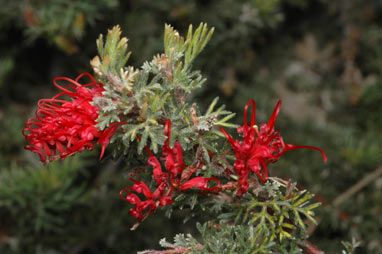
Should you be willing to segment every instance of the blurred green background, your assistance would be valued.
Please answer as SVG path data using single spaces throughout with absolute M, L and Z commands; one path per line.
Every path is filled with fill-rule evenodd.
M 26 142 L 21 132 L 27 119 L 33 116 L 39 98 L 50 97 L 58 92 L 52 84 L 52 79 L 57 76 L 75 77 L 82 72 L 92 72 L 88 61 L 96 55 L 95 39 L 117 23 L 129 39 L 129 48 L 133 53 L 128 64 L 138 67 L 154 55 L 163 51 L 162 46 L 164 23 L 169 23 L 184 34 L 189 24 L 197 26 L 201 21 L 216 29 L 210 43 L 195 62 L 194 69 L 200 69 L 208 81 L 192 98 L 199 103 L 202 110 L 216 95 L 231 111 L 239 113 L 235 123 L 241 123 L 244 103 L 253 97 L 257 104 L 257 121 L 266 122 L 278 100 L 282 98 L 283 104 L 277 125 L 287 143 L 321 147 L 326 153 L 330 162 L 324 164 L 319 153 L 307 150 L 290 152 L 270 168 L 271 175 L 293 180 L 314 193 L 323 206 L 317 210 L 318 226 L 310 228 L 313 236 L 309 239 L 327 253 L 340 253 L 342 240 L 358 239 L 363 243 L 356 253 L 382 253 L 382 2 L 378 0 L 201 0 L 197 1 L 157 0 L 124 1 L 120 0 L 83 1 L 67 0 L 0 0 L 0 253 L 134 253 L 138 250 L 158 248 L 158 240 L 164 237 L 171 238 L 177 233 L 195 232 L 193 221 L 183 225 L 183 214 L 179 212 L 169 220 L 159 212 L 147 220 L 134 233 L 128 230 L 135 220 L 128 215 L 129 205 L 120 199 L 119 192 L 128 182 L 127 171 L 122 158 L 116 161 L 107 158 L 98 162 L 98 152 L 85 152 L 60 162 L 51 163 L 46 169 L 38 160 L 38 156 L 22 149 Z M 365 178 L 364 185 L 356 185 Z

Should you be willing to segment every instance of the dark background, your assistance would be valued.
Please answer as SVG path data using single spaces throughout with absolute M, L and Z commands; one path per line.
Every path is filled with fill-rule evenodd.
M 319 224 L 312 232 L 310 240 L 327 253 L 340 253 L 342 240 L 349 241 L 354 237 L 363 243 L 356 253 L 382 253 L 382 155 L 382 2 L 378 0 L 219 0 L 190 1 L 162 0 L 121 1 L 115 0 L 87 1 L 49 0 L 0 0 L 0 253 L 134 253 L 138 250 L 158 247 L 158 240 L 164 237 L 171 238 L 177 233 L 195 232 L 194 223 L 182 224 L 183 213 L 178 213 L 169 220 L 159 212 L 146 221 L 134 232 L 128 230 L 134 221 L 128 214 L 129 205 L 120 199 L 118 193 L 127 183 L 126 169 L 121 161 L 113 161 L 108 158 L 98 161 L 96 152 L 85 152 L 64 161 L 50 164 L 48 170 L 39 162 L 37 156 L 22 148 L 27 143 L 21 133 L 27 119 L 33 116 L 39 98 L 50 97 L 57 92 L 51 81 L 56 76 L 75 77 L 83 72 L 92 72 L 89 62 L 96 54 L 96 38 L 118 23 L 129 40 L 129 48 L 133 53 L 128 64 L 137 67 L 163 51 L 163 25 L 168 22 L 184 34 L 190 23 L 196 27 L 201 21 L 216 29 L 209 44 L 195 62 L 194 69 L 200 69 L 208 81 L 193 97 L 203 110 L 217 95 L 230 111 L 239 113 L 234 121 L 241 124 L 244 103 L 252 98 L 256 100 L 258 121 L 266 122 L 278 100 L 282 98 L 283 104 L 277 125 L 287 143 L 321 147 L 326 153 L 330 162 L 323 164 L 319 154 L 310 150 L 290 152 L 270 168 L 271 175 L 292 179 L 315 194 L 317 200 L 323 203 L 316 213 Z M 364 188 L 355 188 L 364 177 L 368 177 Z M 343 195 L 350 187 L 356 190 L 350 195 Z

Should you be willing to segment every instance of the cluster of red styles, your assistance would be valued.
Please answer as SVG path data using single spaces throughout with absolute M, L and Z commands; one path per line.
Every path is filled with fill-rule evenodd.
M 96 127 L 99 109 L 98 107 L 92 105 L 93 98 L 102 97 L 102 93 L 104 89 L 101 83 L 97 83 L 95 79 L 88 73 L 83 73 L 74 80 L 64 77 L 56 77 L 53 82 L 56 87 L 63 91 L 49 99 L 41 99 L 38 103 L 38 108 L 35 114 L 35 118 L 30 118 L 27 122 L 23 130 L 23 134 L 30 145 L 25 146 L 25 149 L 38 153 L 42 162 L 46 165 L 46 161 L 53 161 L 60 158 L 63 159 L 70 155 L 73 155 L 86 149 L 93 150 L 95 142 L 102 144 L 102 150 L 100 158 L 102 158 L 106 147 L 109 143 L 111 137 L 118 128 L 118 123 L 111 124 L 107 129 L 101 131 Z M 78 81 L 86 76 L 92 82 L 81 85 Z M 58 84 L 58 81 L 65 81 L 69 83 L 64 87 Z M 66 100 L 69 96 L 70 100 Z
M 173 200 L 179 193 L 193 189 L 197 189 L 203 192 L 217 193 L 226 189 L 235 189 L 236 196 L 241 196 L 248 191 L 249 187 L 248 177 L 251 172 L 255 173 L 263 184 L 268 181 L 268 164 L 276 162 L 286 151 L 304 148 L 318 150 L 326 161 L 326 156 L 321 149 L 310 146 L 298 146 L 285 143 L 274 126 L 281 107 L 281 101 L 279 101 L 268 123 L 264 123 L 259 126 L 255 125 L 255 101 L 251 100 L 245 105 L 244 116 L 244 124 L 237 129 L 238 134 L 242 136 L 242 141 L 234 140 L 223 128 L 219 128 L 230 143 L 235 154 L 236 159 L 233 168 L 238 178 L 234 184 L 226 184 L 222 185 L 219 179 L 194 176 L 203 168 L 203 163 L 199 160 L 186 167 L 183 157 L 183 149 L 177 141 L 171 149 L 169 142 L 171 135 L 171 120 L 167 119 L 164 129 L 164 133 L 167 138 L 162 148 L 162 152 L 165 170 L 163 170 L 161 164 L 146 145 L 145 148 L 149 155 L 148 164 L 153 167 L 152 176 L 157 186 L 155 191 L 151 191 L 146 183 L 129 178 L 134 183 L 132 187 L 128 186 L 120 192 L 121 198 L 134 206 L 128 212 L 140 222 L 146 218 L 158 208 L 172 204 Z M 90 150 L 94 149 L 94 143 L 100 143 L 102 147 L 101 158 L 112 136 L 122 123 L 113 123 L 107 128 L 101 131 L 96 127 L 100 109 L 91 102 L 97 97 L 102 97 L 104 89 L 101 83 L 97 83 L 95 79 L 88 73 L 83 73 L 74 80 L 63 77 L 54 78 L 54 85 L 63 91 L 50 99 L 39 100 L 35 118 L 28 119 L 23 134 L 29 143 L 25 148 L 39 154 L 40 160 L 44 163 L 69 156 L 86 149 Z M 92 82 L 81 85 L 78 81 L 86 75 Z M 252 112 L 250 126 L 247 122 L 247 112 L 252 103 Z M 59 79 L 69 83 L 64 87 L 58 84 Z M 209 150 L 210 156 L 214 155 Z

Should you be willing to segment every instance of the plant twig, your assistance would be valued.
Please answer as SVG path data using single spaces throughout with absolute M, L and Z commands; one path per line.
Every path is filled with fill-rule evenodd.
M 299 246 L 309 254 L 324 254 L 324 252 L 323 252 L 317 248 L 317 247 L 307 240 L 306 240 L 303 242 L 307 245 L 305 246 Z
M 328 207 L 332 206 L 333 208 L 337 208 L 345 201 L 358 192 L 363 188 L 375 180 L 381 175 L 382 175 L 382 166 L 381 166 L 374 171 L 368 174 L 358 182 L 354 185 L 348 189 L 336 198 L 334 200 L 331 205 L 321 196 L 316 196 L 316 199 L 321 202 L 322 202 L 324 206 Z M 306 222 L 310 225 L 309 226 L 307 230 L 307 234 L 310 235 L 314 232 L 317 226 L 316 224 L 310 222 Z M 348 215 L 341 210 L 340 211 L 339 209 L 337 214 L 341 219 L 345 221 L 348 220 Z M 318 223 L 321 221 L 322 217 L 317 217 L 316 220 Z
M 372 172 L 367 175 L 358 182 L 343 193 L 339 196 L 332 202 L 332 206 L 336 208 L 337 207 L 352 196 L 358 192 L 363 188 L 378 178 L 378 176 L 382 175 L 382 166 L 381 166 Z
M 186 248 L 178 246 L 177 245 L 174 249 L 162 250 L 163 251 L 151 250 L 147 250 L 138 252 L 137 254 L 180 254 L 192 251 L 190 248 Z M 204 247 L 202 245 L 198 245 L 194 248 L 198 250 Z

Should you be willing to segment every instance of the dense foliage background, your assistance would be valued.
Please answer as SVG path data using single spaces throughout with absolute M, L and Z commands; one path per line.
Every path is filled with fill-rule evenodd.
M 208 46 L 196 61 L 194 69 L 200 69 L 209 80 L 193 99 L 207 106 L 217 95 L 230 111 L 239 113 L 236 122 L 240 123 L 244 103 L 251 98 L 256 100 L 259 118 L 263 123 L 271 113 L 278 99 L 284 102 L 277 124 L 288 143 L 318 146 L 326 152 L 329 162 L 323 166 L 319 154 L 299 151 L 289 154 L 270 167 L 271 175 L 292 179 L 316 194 L 316 199 L 324 204 L 317 211 L 318 227 L 311 227 L 311 241 L 327 253 L 339 253 L 342 240 L 358 239 L 363 242 L 357 253 L 382 253 L 382 67 L 382 3 L 378 0 L 344 0 L 340 1 L 318 0 L 209 0 L 200 1 L 152 0 L 130 1 L 106 0 L 98 1 L 28 0 L 0 1 L 0 172 L 0 253 L 130 253 L 158 245 L 159 239 L 183 232 L 195 232 L 194 223 L 181 224 L 184 216 L 181 211 L 169 220 L 159 214 L 148 219 L 134 232 L 128 230 L 134 221 L 128 214 L 128 205 L 119 198 L 118 191 L 126 185 L 128 168 L 124 167 L 124 160 L 97 159 L 97 152 L 85 152 L 72 158 L 43 167 L 35 155 L 24 150 L 25 140 L 21 133 L 27 118 L 33 116 L 38 98 L 50 97 L 57 92 L 51 80 L 57 76 L 75 77 L 83 71 L 92 71 L 88 61 L 96 55 L 96 40 L 99 34 L 119 23 L 126 37 L 130 38 L 129 48 L 133 53 L 129 61 L 131 65 L 138 66 L 162 50 L 164 22 L 171 24 L 184 33 L 189 24 L 197 25 L 203 20 L 216 30 Z

